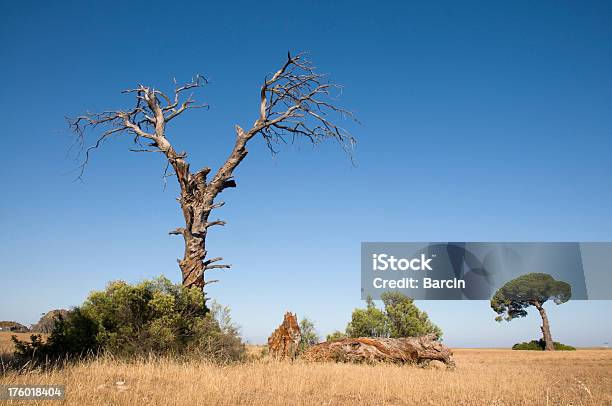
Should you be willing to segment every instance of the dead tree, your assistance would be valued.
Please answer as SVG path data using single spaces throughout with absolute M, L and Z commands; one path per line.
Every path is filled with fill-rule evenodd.
M 152 87 L 142 85 L 122 92 L 135 96 L 135 104 L 132 109 L 107 111 L 100 113 L 87 113 L 68 121 L 77 138 L 77 142 L 84 154 L 79 177 L 81 177 L 93 151 L 112 135 L 122 134 L 132 136 L 138 148 L 131 151 L 159 153 L 165 157 L 166 165 L 165 177 L 171 166 L 180 188 L 179 201 L 186 224 L 170 232 L 170 234 L 183 236 L 185 248 L 183 258 L 178 260 L 184 286 L 202 288 L 215 280 L 205 280 L 204 275 L 206 270 L 230 268 L 230 264 L 223 264 L 221 257 L 207 257 L 206 238 L 211 227 L 225 225 L 225 220 L 210 220 L 212 211 L 225 204 L 216 199 L 224 189 L 236 187 L 233 173 L 248 154 L 247 145 L 254 138 L 261 137 L 273 153 L 276 144 L 292 141 L 298 138 L 305 138 L 315 145 L 329 138 L 338 141 L 343 148 L 350 153 L 355 140 L 349 132 L 338 125 L 329 116 L 336 112 L 341 118 L 353 118 L 351 113 L 337 106 L 335 98 L 341 87 L 328 81 L 326 75 L 317 72 L 314 66 L 301 54 L 294 56 L 288 54 L 287 59 L 279 70 L 269 77 L 265 78 L 259 92 L 259 114 L 253 124 L 245 130 L 240 125 L 235 125 L 235 144 L 222 166 L 214 173 L 207 167 L 191 172 L 186 152 L 178 152 L 172 144 L 168 124 L 187 110 L 208 106 L 195 103 L 193 94 L 185 95 L 207 83 L 205 77 L 197 76 L 191 83 L 181 86 L 175 86 L 173 93 L 168 94 Z M 86 143 L 86 134 L 90 131 L 100 130 L 93 144 Z
M 356 338 L 347 338 L 340 340 L 323 342 L 310 347 L 300 358 L 309 361 L 325 361 L 367 363 L 375 363 L 379 362 L 403 364 L 409 363 L 426 364 L 431 361 L 440 361 L 450 368 L 455 366 L 451 350 L 436 339 L 435 333 L 423 336 L 399 338 L 372 338 L 368 337 Z

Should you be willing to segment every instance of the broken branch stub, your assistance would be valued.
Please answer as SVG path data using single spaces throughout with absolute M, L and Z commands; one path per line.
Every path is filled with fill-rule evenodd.
M 294 359 L 298 352 L 299 345 L 301 338 L 301 334 L 296 315 L 290 312 L 286 312 L 282 323 L 272 334 L 268 339 L 268 347 L 270 356 L 277 359 Z

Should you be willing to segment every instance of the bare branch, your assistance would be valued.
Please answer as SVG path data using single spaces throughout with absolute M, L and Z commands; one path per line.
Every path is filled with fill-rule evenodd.
M 202 75 L 197 75 L 191 82 L 184 85 L 175 87 L 172 99 L 162 91 L 142 85 L 132 89 L 125 89 L 122 93 L 135 95 L 135 105 L 133 109 L 127 110 L 106 111 L 101 113 L 89 113 L 73 118 L 67 118 L 70 130 L 76 135 L 75 143 L 80 151 L 85 151 L 85 156 L 79 167 L 79 179 L 82 175 L 89 160 L 91 151 L 98 148 L 110 135 L 123 133 L 134 135 L 133 142 L 139 146 L 142 138 L 152 141 L 149 145 L 152 149 L 141 148 L 130 150 L 136 152 L 163 152 L 170 163 L 174 166 L 178 159 L 184 159 L 184 155 L 176 154 L 166 137 L 165 128 L 168 122 L 188 109 L 197 108 L 208 108 L 207 104 L 196 104 L 192 94 L 186 97 L 182 97 L 183 92 L 201 87 L 208 82 Z M 86 146 L 86 133 L 95 132 L 100 128 L 104 129 L 91 146 Z
M 305 58 L 303 53 L 293 57 L 288 54 L 288 60 L 283 66 L 271 79 L 266 81 L 261 89 L 261 96 L 260 116 L 249 133 L 261 133 L 272 151 L 272 143 L 285 142 L 285 136 L 298 137 L 305 137 L 315 145 L 326 139 L 336 139 L 349 154 L 356 141 L 350 132 L 335 123 L 328 117 L 333 113 L 344 119 L 348 118 L 356 121 L 352 113 L 336 105 L 336 98 L 342 89 L 339 85 L 328 82 L 326 75 L 318 73 L 312 63 Z
M 209 266 L 208 265 L 213 263 L 216 262 L 223 260 L 223 258 L 221 257 L 217 257 L 215 258 L 209 259 L 205 261 L 204 262 L 205 266 Z
M 285 63 L 269 79 L 265 79 L 260 90 L 259 116 L 250 129 L 246 131 L 237 125 L 235 145 L 224 164 L 219 168 L 210 185 L 209 196 L 213 198 L 225 188 L 232 184 L 227 182 L 232 178 L 234 171 L 248 153 L 246 146 L 248 141 L 260 133 L 273 154 L 276 150 L 273 145 L 286 142 L 288 136 L 293 141 L 298 138 L 305 138 L 313 144 L 317 144 L 327 139 L 333 139 L 340 143 L 343 149 L 350 155 L 356 140 L 348 131 L 330 118 L 333 113 L 341 118 L 356 120 L 351 112 L 336 105 L 336 97 L 340 94 L 341 87 L 328 81 L 326 75 L 318 73 L 315 67 L 301 53 L 294 57 L 289 52 Z
M 186 231 L 185 228 L 179 227 L 180 228 L 176 228 L 176 229 L 169 232 L 170 235 L 184 235 L 185 231 Z
M 212 269 L 227 269 L 231 268 L 231 264 L 222 264 L 218 265 L 211 265 L 205 266 L 204 270 L 205 269 L 207 270 Z
M 214 226 L 225 226 L 226 222 L 225 221 L 217 220 L 216 221 L 208 222 L 205 224 L 205 228 L 208 228 Z

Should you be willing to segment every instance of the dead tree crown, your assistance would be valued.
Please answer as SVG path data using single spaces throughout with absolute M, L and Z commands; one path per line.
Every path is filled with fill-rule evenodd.
M 142 85 L 122 92 L 135 96 L 135 106 L 128 110 L 114 110 L 97 113 L 88 113 L 68 120 L 84 158 L 79 168 L 79 179 L 89 162 L 91 153 L 112 135 L 123 134 L 130 135 L 137 147 L 130 151 L 161 153 L 167 162 L 165 176 L 175 175 L 180 188 L 179 201 L 186 224 L 169 233 L 182 236 L 185 244 L 184 257 L 178 261 L 182 274 L 183 286 L 200 288 L 217 281 L 203 279 L 206 270 L 230 268 L 230 264 L 223 264 L 221 257 L 208 258 L 206 248 L 206 237 L 210 227 L 226 225 L 222 220 L 210 220 L 211 212 L 225 203 L 215 200 L 224 189 L 236 187 L 234 171 L 248 154 L 247 143 L 258 135 L 262 137 L 271 151 L 275 152 L 273 145 L 304 137 L 315 145 L 326 139 L 334 139 L 349 153 L 356 140 L 349 132 L 336 124 L 330 117 L 335 112 L 342 118 L 353 118 L 352 114 L 336 105 L 335 98 L 341 87 L 328 81 L 326 75 L 319 73 L 303 53 L 292 57 L 289 53 L 281 68 L 262 83 L 259 96 L 259 116 L 247 130 L 235 125 L 235 143 L 226 160 L 214 174 L 208 166 L 192 172 L 185 152 L 177 152 L 170 141 L 168 124 L 187 110 L 209 107 L 205 104 L 198 104 L 193 97 L 193 92 L 209 82 L 202 76 L 198 75 L 189 83 L 181 86 L 175 85 L 173 93 L 165 93 L 155 88 Z M 88 132 L 95 132 L 96 140 L 89 144 L 85 137 Z M 174 173 L 167 175 L 171 167 Z

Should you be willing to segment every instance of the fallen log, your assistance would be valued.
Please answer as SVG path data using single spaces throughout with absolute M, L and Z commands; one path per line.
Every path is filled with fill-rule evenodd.
M 340 362 L 373 363 L 383 362 L 404 364 L 410 363 L 423 365 L 435 360 L 443 362 L 447 367 L 451 368 L 455 366 L 452 356 L 452 351 L 436 339 L 435 335 L 431 334 L 419 337 L 397 338 L 348 338 L 336 341 L 320 343 L 310 347 L 299 357 L 307 361 L 331 361 Z

